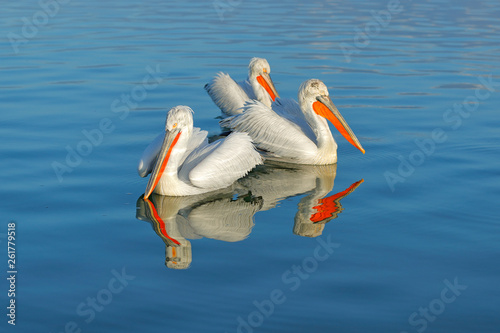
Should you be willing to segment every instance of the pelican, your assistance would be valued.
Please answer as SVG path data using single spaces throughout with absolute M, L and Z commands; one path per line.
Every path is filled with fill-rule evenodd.
M 266 59 L 255 57 L 251 59 L 249 66 L 249 72 L 247 80 L 239 83 L 235 82 L 229 75 L 221 72 L 209 83 L 204 86 L 206 90 L 216 105 L 221 109 L 224 114 L 229 116 L 239 114 L 246 101 L 254 99 L 260 101 L 269 108 L 274 100 L 279 97 L 272 80 L 270 76 L 270 67 Z
M 235 132 L 227 137 L 208 144 L 207 132 L 193 127 L 193 110 L 186 106 L 178 106 L 173 108 L 168 112 L 165 128 L 165 133 L 160 134 L 145 150 L 139 162 L 138 173 L 142 178 L 151 172 L 151 176 L 147 185 L 144 198 L 147 199 L 153 191 L 158 194 L 172 196 L 183 196 L 201 194 L 230 186 L 236 180 L 244 176 L 257 165 L 262 163 L 262 157 L 255 149 L 248 134 Z
M 337 162 L 337 145 L 328 126 L 327 118 L 348 141 L 362 152 L 366 152 L 330 98 L 327 87 L 322 81 L 315 79 L 306 80 L 300 87 L 298 94 L 298 103 L 289 99 L 279 99 L 269 107 L 258 101 L 251 101 L 246 103 L 241 114 L 226 118 L 220 122 L 221 126 L 240 132 L 245 132 L 249 134 L 257 148 L 263 152 L 265 158 L 290 163 L 320 165 L 332 164 Z

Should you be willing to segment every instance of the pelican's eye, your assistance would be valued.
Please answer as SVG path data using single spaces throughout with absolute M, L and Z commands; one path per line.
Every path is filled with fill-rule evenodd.
M 174 123 L 172 127 L 172 128 L 176 128 L 177 127 L 177 123 Z
M 263 70 L 264 73 L 267 73 L 267 69 L 265 67 Z

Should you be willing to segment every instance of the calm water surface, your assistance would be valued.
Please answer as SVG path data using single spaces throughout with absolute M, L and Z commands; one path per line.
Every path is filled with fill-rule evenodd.
M 499 188 L 500 6 L 495 0 L 475 1 L 363 1 L 189 1 L 71 1 L 43 9 L 37 1 L 25 0 L 3 4 L 1 12 L 0 82 L 2 181 L 1 226 L 2 276 L 7 276 L 7 223 L 16 221 L 16 328 L 7 323 L 8 285 L 4 277 L 0 283 L 2 332 L 290 332 L 497 332 L 499 325 Z M 246 77 L 248 60 L 254 56 L 266 57 L 271 65 L 273 79 L 281 96 L 295 98 L 300 82 L 317 77 L 328 85 L 332 98 L 366 149 L 364 156 L 334 131 L 339 147 L 338 165 L 322 167 L 262 166 L 228 190 L 190 199 L 154 196 L 149 204 L 141 200 L 147 181 L 136 174 L 136 163 L 144 148 L 163 128 L 167 109 L 182 103 L 195 109 L 195 125 L 217 135 L 219 112 L 202 87 L 221 69 L 239 80 Z

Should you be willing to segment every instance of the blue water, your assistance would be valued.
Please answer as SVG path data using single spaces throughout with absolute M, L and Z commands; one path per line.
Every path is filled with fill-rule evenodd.
M 3 3 L 0 13 L 0 82 L 2 182 L 1 229 L 2 276 L 7 277 L 7 224 L 16 222 L 16 328 L 7 323 L 8 285 L 5 277 L 0 284 L 2 332 L 332 332 L 497 332 L 499 325 L 499 210 L 495 206 L 499 197 L 500 22 L 500 7 L 497 1 L 307 1 L 93 1 L 71 0 L 43 8 L 36 0 Z M 147 181 L 136 174 L 136 163 L 145 146 L 162 130 L 167 109 L 182 103 L 195 110 L 195 125 L 218 135 L 219 112 L 202 87 L 221 69 L 239 80 L 246 78 L 248 61 L 255 56 L 268 58 L 277 90 L 282 97 L 295 98 L 299 84 L 309 78 L 319 78 L 327 84 L 333 100 L 365 148 L 364 156 L 333 130 L 340 148 L 338 165 L 322 168 L 296 168 L 272 164 L 260 167 L 228 191 L 197 198 L 179 199 L 152 197 L 155 212 L 141 200 Z M 323 197 L 328 208 L 318 223 L 307 222 Z

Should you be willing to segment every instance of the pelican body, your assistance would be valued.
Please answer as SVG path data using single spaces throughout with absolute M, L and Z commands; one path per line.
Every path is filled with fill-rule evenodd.
M 214 102 L 221 110 L 227 116 L 235 115 L 241 113 L 241 109 L 247 101 L 253 100 L 257 100 L 270 107 L 273 101 L 279 97 L 272 80 L 270 76 L 270 67 L 266 59 L 256 57 L 251 59 L 249 66 L 248 80 L 238 83 L 231 78 L 228 74 L 220 72 L 211 82 L 205 85 L 206 90 Z
M 142 178 L 152 172 L 145 192 L 145 200 L 149 197 L 153 191 L 158 194 L 172 196 L 183 196 L 201 194 L 230 186 L 236 180 L 244 176 L 257 165 L 262 163 L 262 158 L 254 147 L 248 134 L 235 132 L 224 138 L 208 144 L 207 132 L 193 127 L 193 112 L 188 106 L 178 106 L 173 108 L 168 112 L 165 129 L 165 133 L 160 134 L 145 150 L 139 162 L 138 171 Z
M 327 118 L 348 141 L 364 153 L 365 152 L 360 143 L 330 98 L 327 87 L 322 81 L 315 79 L 306 80 L 300 87 L 298 94 L 298 103 L 289 99 L 279 99 L 269 107 L 258 101 L 251 101 L 246 103 L 241 114 L 226 118 L 220 122 L 221 126 L 237 131 L 248 133 L 256 146 L 263 154 L 268 159 L 290 163 L 320 165 L 332 164 L 337 162 L 337 145 L 328 126 Z

